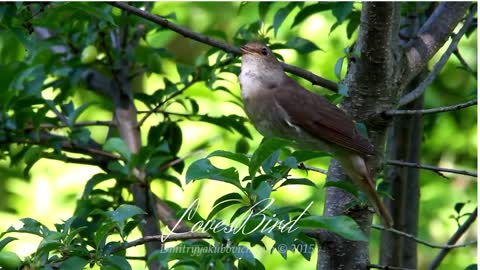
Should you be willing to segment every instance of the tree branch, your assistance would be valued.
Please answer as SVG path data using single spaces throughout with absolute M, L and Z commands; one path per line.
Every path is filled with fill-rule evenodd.
M 414 270 L 416 269 L 408 268 L 399 267 L 387 265 L 372 264 L 367 265 L 368 269 L 378 269 L 395 270 Z
M 181 94 L 185 91 L 192 85 L 197 81 L 193 79 L 193 80 L 184 85 L 184 87 L 171 95 L 163 101 L 161 102 L 153 108 L 151 110 L 147 111 L 143 118 L 138 122 L 138 127 L 142 126 L 145 121 L 162 106 L 167 102 L 177 96 Z M 136 113 L 140 113 L 142 112 L 138 112 Z
M 474 222 L 476 220 L 478 208 L 474 208 L 476 209 L 470 214 L 468 218 L 457 230 L 451 237 L 447 242 L 447 245 L 454 245 L 458 240 L 467 230 Z M 428 269 L 433 270 L 437 268 L 448 253 L 451 249 L 445 246 L 435 258 L 432 262 Z
M 470 241 L 460 244 L 450 244 L 442 245 L 434 244 L 416 237 L 417 236 L 413 235 L 391 228 L 386 228 L 380 225 L 375 225 L 375 224 L 371 226 L 373 227 L 372 228 L 379 230 L 387 231 L 401 236 L 412 240 L 416 242 L 432 248 L 441 249 L 451 249 L 464 247 L 469 245 L 476 244 L 478 240 L 474 240 Z
M 459 41 L 469 28 L 473 20 L 476 13 L 476 8 L 472 8 L 472 9 L 468 15 L 466 20 L 464 24 L 457 34 L 453 37 L 451 42 L 449 46 L 440 59 L 434 66 L 432 70 L 424 80 L 412 91 L 401 98 L 397 106 L 402 106 L 409 103 L 419 97 L 424 92 L 428 85 L 430 85 L 436 77 L 437 75 L 446 63 L 453 52 L 457 49 L 457 45 Z M 440 28 L 437 25 L 436 28 Z
M 428 165 L 424 165 L 415 163 L 396 160 L 386 160 L 384 164 L 391 165 L 407 167 L 410 167 L 429 170 L 437 172 L 447 172 L 457 174 L 466 175 L 474 177 L 477 177 L 477 172 L 470 172 L 472 171 L 454 169 L 438 167 Z
M 460 52 L 457 48 L 453 53 L 457 58 L 460 62 L 462 66 L 476 78 L 477 76 L 477 72 L 474 71 L 465 60 L 460 53 Z
M 427 114 L 428 114 L 451 111 L 458 110 L 471 106 L 478 104 L 477 103 L 477 101 L 478 100 L 475 99 L 462 103 L 454 105 L 436 108 L 429 109 L 415 110 L 390 110 L 386 112 L 384 113 L 389 116 L 404 115 Z
M 123 245 L 113 249 L 111 253 L 114 253 L 136 246 L 144 244 L 150 242 L 161 242 L 162 244 L 168 242 L 185 240 L 198 239 L 208 239 L 213 238 L 207 233 L 186 232 L 184 233 L 176 233 L 168 235 L 157 235 L 147 236 L 128 242 Z
M 51 110 L 58 118 L 58 119 L 66 125 L 68 126 L 68 121 L 64 115 L 57 109 L 51 100 L 45 100 L 45 103 L 49 106 Z
M 428 62 L 444 44 L 447 40 L 457 25 L 463 17 L 471 2 L 443 2 L 436 8 L 434 12 L 421 28 L 414 39 L 406 45 L 405 54 L 407 61 L 407 65 L 408 71 L 405 80 L 407 83 L 421 71 L 426 66 Z
M 95 121 L 90 121 L 78 122 L 73 124 L 73 127 L 79 127 L 98 126 L 116 126 L 116 123 L 113 121 L 105 121 L 97 120 Z M 43 129 L 54 129 L 65 128 L 69 128 L 70 126 L 66 124 L 61 124 L 55 125 L 53 124 L 43 123 L 38 126 L 38 128 Z M 36 127 L 32 126 L 34 125 L 30 125 L 26 127 L 23 129 L 26 131 L 34 130 Z
M 24 138 L 8 136 L 9 140 L 3 140 L 2 143 L 16 143 L 36 145 L 40 145 L 49 147 L 53 147 L 52 145 L 52 141 L 61 141 L 61 149 L 68 152 L 82 154 L 89 156 L 97 160 L 97 164 L 99 164 L 97 159 L 101 158 L 105 159 L 104 161 L 116 160 L 120 160 L 120 157 L 111 153 L 103 151 L 100 145 L 92 140 L 85 145 L 75 144 L 68 141 L 70 140 L 66 137 L 55 135 L 45 132 L 41 132 L 39 136 L 39 140 L 33 140 Z
M 97 160 L 93 159 L 85 158 L 75 158 L 67 156 L 61 156 L 50 153 L 43 153 L 42 156 L 44 158 L 61 161 L 68 163 L 71 163 L 85 165 L 90 165 L 97 166 L 99 165 Z
M 309 171 L 313 171 L 323 174 L 327 174 L 328 172 L 327 170 L 311 166 L 305 165 L 302 163 L 298 165 L 299 170 L 300 169 L 303 169 Z
M 186 37 L 197 41 L 223 50 L 226 52 L 236 55 L 241 55 L 239 48 L 193 31 L 183 26 L 177 25 L 162 17 L 154 15 L 150 13 L 134 7 L 122 2 L 112 2 L 110 4 L 116 7 L 129 12 L 143 18 L 176 32 Z M 309 81 L 314 85 L 318 85 L 335 92 L 339 89 L 336 83 L 316 75 L 310 72 L 297 67 L 282 63 L 284 70 L 288 72 L 303 78 Z

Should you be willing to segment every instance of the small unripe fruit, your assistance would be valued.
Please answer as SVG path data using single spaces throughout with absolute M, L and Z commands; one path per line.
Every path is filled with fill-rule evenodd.
M 0 269 L 11 270 L 17 269 L 21 266 L 22 262 L 21 260 L 16 253 L 7 251 L 2 251 L 4 252 L 0 252 Z
M 92 45 L 88 45 L 90 46 L 85 47 L 81 55 L 81 61 L 83 64 L 87 64 L 91 63 L 95 61 L 98 53 L 96 47 Z

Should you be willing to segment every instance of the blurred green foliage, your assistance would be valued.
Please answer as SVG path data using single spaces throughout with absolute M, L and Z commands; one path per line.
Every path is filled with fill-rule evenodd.
M 108 265 L 127 270 L 129 262 L 134 269 L 143 269 L 144 263 L 125 259 L 112 253 L 126 236 L 130 241 L 141 235 L 135 228 L 140 210 L 129 204 L 131 199 L 127 191 L 133 168 L 145 168 L 153 193 L 171 203 L 179 213 L 199 197 L 199 219 L 216 217 L 227 221 L 252 204 L 270 197 L 274 198 L 278 213 L 285 220 L 292 220 L 296 212 L 314 202 L 309 211 L 312 215 L 303 223 L 333 230 L 343 236 L 359 239 L 363 236 L 352 226 L 346 231 L 334 221 L 321 220 L 324 176 L 296 169 L 296 163 L 306 161 L 310 165 L 326 169 L 330 158 L 324 154 L 309 155 L 292 151 L 277 142 L 264 141 L 259 148 L 261 137 L 244 118 L 236 75 L 240 72 L 238 58 L 185 37 L 106 4 L 105 3 L 16 3 L 0 4 L 0 85 L 2 92 L 0 99 L 0 218 L 0 232 L 22 228 L 29 236 L 10 233 L 21 240 L 9 242 L 7 249 L 17 252 L 23 258 L 37 252 L 27 260 L 45 264 L 54 261 L 48 254 L 61 254 L 65 250 L 73 251 L 64 267 L 83 266 L 93 262 L 105 269 Z M 192 30 L 235 45 L 242 45 L 253 38 L 268 41 L 283 60 L 337 82 L 345 75 L 346 69 L 338 64 L 355 41 L 362 3 L 242 2 L 157 2 L 145 8 Z M 426 115 L 422 152 L 422 163 L 439 166 L 475 170 L 477 162 L 477 115 L 475 106 L 454 112 Z M 477 192 L 475 179 L 459 175 L 447 175 L 448 181 L 433 172 L 422 171 L 419 237 L 443 244 L 457 228 L 457 223 L 450 216 L 455 214 L 454 205 L 459 202 L 468 202 L 462 211 L 467 214 L 476 207 Z M 130 81 L 140 119 L 150 110 L 157 107 L 161 111 L 151 115 L 142 125 L 142 140 L 145 146 L 138 154 L 130 153 L 117 131 L 106 125 L 78 126 L 79 122 L 111 121 L 113 105 L 110 98 L 87 89 L 84 73 L 93 68 L 108 76 L 114 74 L 122 56 L 130 62 Z M 425 107 L 430 108 L 455 104 L 477 97 L 476 77 L 461 67 L 460 61 L 453 56 L 425 94 Z M 269 250 L 281 244 L 290 244 L 295 240 L 276 234 L 265 241 L 266 250 L 258 245 L 250 249 L 252 253 L 232 254 L 230 260 L 240 260 L 249 269 L 259 261 L 268 269 L 314 268 L 316 249 L 310 254 L 298 252 L 288 253 Z M 76 145 L 98 141 L 101 150 L 117 154 L 119 159 L 109 162 L 107 174 L 97 167 L 70 163 L 60 148 L 61 139 L 55 136 L 33 146 L 22 142 L 39 142 L 45 130 Z M 474 262 L 476 248 L 472 246 L 452 251 L 440 269 L 461 269 Z M 458 50 L 472 69 L 477 70 L 477 29 L 461 40 Z M 126 52 L 113 49 L 117 46 L 110 35 L 118 35 L 120 29 L 128 27 L 128 38 L 142 31 L 137 25 L 143 25 L 145 31 L 133 50 Z M 419 269 L 425 268 L 438 251 L 419 245 Z M 299 78 L 300 83 L 311 90 L 338 100 L 339 96 Z M 378 232 L 374 231 L 371 246 L 372 263 L 378 259 Z M 98 53 L 85 62 L 85 48 L 95 47 Z M 261 245 L 254 236 L 248 239 L 228 238 L 235 244 L 243 241 Z M 168 257 L 157 253 L 151 260 L 182 259 L 181 255 Z M 128 256 L 142 256 L 143 250 L 137 247 L 128 249 Z M 85 245 L 96 248 L 95 260 L 87 260 L 90 250 Z M 180 245 L 212 245 L 209 241 L 187 242 Z M 465 239 L 477 238 L 476 231 L 470 230 Z M 44 36 L 39 35 L 38 28 L 51 30 Z M 309 238 L 295 234 L 304 243 L 310 244 Z M 217 234 L 215 240 L 222 241 L 226 235 Z M 192 181 L 206 178 L 219 181 Z M 75 153 L 71 158 L 86 158 Z M 55 110 L 67 118 L 61 120 Z M 213 256 L 217 262 L 226 259 Z M 83 219 L 71 219 L 72 214 Z M 133 3 L 141 8 L 144 3 Z M 203 263 L 206 258 L 195 258 Z M 185 260 L 185 265 L 196 264 Z M 442 49 L 432 62 L 442 54 Z

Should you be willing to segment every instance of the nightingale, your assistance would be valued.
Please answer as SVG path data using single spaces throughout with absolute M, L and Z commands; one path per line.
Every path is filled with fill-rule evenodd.
M 247 115 L 257 130 L 265 137 L 277 137 L 289 140 L 302 148 L 326 151 L 332 153 L 333 157 L 338 160 L 346 173 L 360 190 L 364 192 L 384 226 L 391 227 L 393 223 L 391 216 L 376 192 L 374 182 L 366 163 L 366 157 L 375 153 L 373 147 L 367 139 L 360 135 L 352 118 L 341 109 L 331 103 L 323 97 L 310 92 L 286 75 L 280 63 L 270 49 L 265 45 L 259 42 L 251 42 L 239 48 L 242 53 L 241 70 L 239 79 L 244 107 Z

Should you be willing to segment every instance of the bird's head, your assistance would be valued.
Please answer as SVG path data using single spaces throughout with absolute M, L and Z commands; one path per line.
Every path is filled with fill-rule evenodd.
M 240 47 L 242 54 L 242 69 L 253 69 L 261 72 L 265 72 L 280 73 L 283 75 L 283 69 L 276 57 L 268 46 L 260 42 L 250 42 L 245 45 Z

